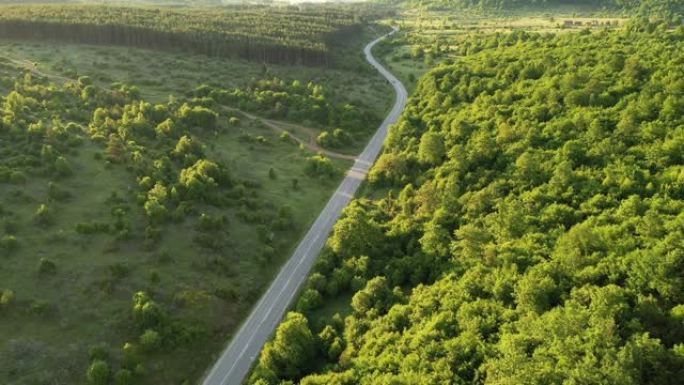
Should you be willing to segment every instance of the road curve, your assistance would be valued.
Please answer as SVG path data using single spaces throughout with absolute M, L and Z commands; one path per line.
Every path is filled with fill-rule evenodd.
M 392 85 L 396 93 L 394 106 L 364 150 L 357 158 L 353 166 L 300 243 L 289 260 L 283 267 L 225 350 L 202 382 L 203 385 L 238 385 L 243 383 L 264 344 L 270 337 L 288 309 L 299 289 L 306 279 L 314 262 L 342 211 L 349 203 L 372 165 L 380 153 L 390 125 L 397 121 L 407 101 L 407 92 L 402 83 L 379 63 L 372 55 L 371 50 L 380 40 L 396 32 L 396 28 L 391 32 L 369 43 L 364 49 L 367 61 L 379 71 Z

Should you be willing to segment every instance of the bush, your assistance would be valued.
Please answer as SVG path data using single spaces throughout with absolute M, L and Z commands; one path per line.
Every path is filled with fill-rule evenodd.
M 52 215 L 50 210 L 47 205 L 41 204 L 36 211 L 35 216 L 34 214 L 34 219 L 36 223 L 42 226 L 46 226 L 52 223 Z
M 295 143 L 295 142 L 290 133 L 286 131 L 283 131 L 280 135 L 279 137 L 282 141 L 291 143 Z
M 134 368 L 138 365 L 140 360 L 137 347 L 131 342 L 125 342 L 122 348 L 122 358 L 121 363 L 122 367 L 129 368 Z
M 333 137 L 329 132 L 325 131 L 318 135 L 316 141 L 320 146 L 329 148 L 333 147 L 337 147 Z
M 88 384 L 93 385 L 107 385 L 109 381 L 110 371 L 108 364 L 104 361 L 100 360 L 94 360 L 90 366 L 87 371 L 86 376 Z
M 44 275 L 51 275 L 55 274 L 57 269 L 56 264 L 52 261 L 46 258 L 41 258 L 39 263 L 38 270 L 39 274 Z
M 131 371 L 127 369 L 121 369 L 116 372 L 116 373 L 114 377 L 114 385 L 132 385 L 133 383 L 133 375 Z
M 178 112 L 181 123 L 189 127 L 197 127 L 205 129 L 216 129 L 218 114 L 208 108 L 197 106 L 191 107 L 187 104 L 183 104 Z
M 199 230 L 206 232 L 217 231 L 223 229 L 226 224 L 228 220 L 225 215 L 218 216 L 213 216 L 209 214 L 203 213 L 199 216 L 198 225 Z
M 300 312 L 307 312 L 315 309 L 323 303 L 321 294 L 317 290 L 313 289 L 306 289 L 302 294 L 297 304 L 297 310 Z
M 305 171 L 308 174 L 312 176 L 327 177 L 332 177 L 335 173 L 335 169 L 330 159 L 320 154 L 307 158 L 306 162 Z
M 12 251 L 17 249 L 19 245 L 17 238 L 13 235 L 6 235 L 1 238 L 0 239 L 0 249 L 7 251 L 7 252 Z
M 109 352 L 108 354 L 107 348 L 105 344 L 96 344 L 98 345 L 94 345 L 89 348 L 89 357 L 91 361 L 98 360 L 106 361 L 109 357 Z
M 9 306 L 13 303 L 15 296 L 14 292 L 9 289 L 5 289 L 2 292 L 1 296 L 0 294 L 0 306 L 5 307 Z
M 56 175 L 62 177 L 70 175 L 72 172 L 71 166 L 70 164 L 65 157 L 61 156 L 60 156 L 55 160 L 54 167 Z
M 106 223 L 101 223 L 93 222 L 91 223 L 77 223 L 75 226 L 75 231 L 79 234 L 87 235 L 91 234 L 102 233 L 108 233 L 110 230 L 110 226 Z
M 333 130 L 333 136 L 336 141 L 337 141 L 339 147 L 340 146 L 346 145 L 350 143 L 352 138 L 351 137 L 346 131 L 340 128 L 337 128 Z
M 337 128 L 331 132 L 325 131 L 320 134 L 317 138 L 317 143 L 323 147 L 330 148 L 337 148 L 349 144 L 351 141 L 351 136 L 347 132 L 340 128 Z
M 30 304 L 28 309 L 28 313 L 32 315 L 41 316 L 45 316 L 51 313 L 54 308 L 49 302 L 42 300 L 33 300 Z
M 59 202 L 64 201 L 70 197 L 70 193 L 60 188 L 58 184 L 54 182 L 49 182 L 48 187 L 48 198 L 51 200 L 57 201 Z
M 117 262 L 109 266 L 110 273 L 113 278 L 116 279 L 121 279 L 127 276 L 130 272 L 130 268 L 126 265 L 120 262 Z
M 19 171 L 12 171 L 9 177 L 9 179 L 10 183 L 15 184 L 23 184 L 27 181 L 27 177 L 26 176 L 23 172 Z
M 149 352 L 153 352 L 159 349 L 161 345 L 161 341 L 162 341 L 161 337 L 157 331 L 151 329 L 147 329 L 140 337 L 140 345 L 144 351 Z

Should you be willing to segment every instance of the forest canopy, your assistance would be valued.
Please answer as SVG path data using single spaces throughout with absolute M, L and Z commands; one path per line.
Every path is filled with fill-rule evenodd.
M 376 199 L 356 199 L 339 221 L 296 306 L 297 313 L 289 316 L 274 340 L 267 345 L 251 378 L 251 384 L 417 384 L 679 384 L 684 376 L 684 138 L 684 27 L 666 33 L 668 26 L 634 23 L 618 31 L 588 31 L 555 35 L 519 32 L 474 36 L 464 45 L 458 62 L 438 66 L 421 79 L 399 123 L 391 129 L 384 152 L 368 176 Z M 323 317 L 330 301 L 348 304 L 340 314 Z M 303 354 L 283 360 L 282 348 L 292 345 Z M 319 360 L 311 360 L 311 350 L 317 348 Z M 287 334 L 305 337 L 284 341 Z

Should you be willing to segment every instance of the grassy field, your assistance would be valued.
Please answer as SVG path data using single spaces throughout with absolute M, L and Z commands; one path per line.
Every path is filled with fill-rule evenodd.
M 151 248 L 145 241 L 146 220 L 138 196 L 138 182 L 128 167 L 103 161 L 103 145 L 86 139 L 67 154 L 73 174 L 58 180 L 34 174 L 23 184 L 0 184 L 0 234 L 14 234 L 20 243 L 17 249 L 0 257 L 0 289 L 11 289 L 15 296 L 11 308 L 0 310 L 0 384 L 83 384 L 91 347 L 102 343 L 112 362 L 122 361 L 121 348 L 128 342 L 139 342 L 131 321 L 132 294 L 144 289 L 178 322 L 195 326 L 211 337 L 168 351 L 146 353 L 137 384 L 195 383 L 278 270 L 329 197 L 351 161 L 332 159 L 336 174 L 331 178 L 312 177 L 305 172 L 307 158 L 313 155 L 257 121 L 240 117 L 239 123 L 227 123 L 234 113 L 221 112 L 217 134 L 201 133 L 206 155 L 227 165 L 245 191 L 242 203 L 227 208 L 198 204 L 193 207 L 193 218 L 164 224 L 158 243 Z M 103 89 L 120 82 L 138 86 L 144 99 L 154 102 L 166 102 L 170 97 L 181 100 L 202 83 L 222 87 L 243 87 L 265 75 L 304 82 L 315 81 L 333 90 L 334 104 L 361 100 L 382 116 L 392 101 L 390 87 L 371 70 L 329 69 L 275 66 L 164 53 L 128 48 L 1 41 L 0 52 L 18 66 L 65 78 L 88 76 Z M 109 234 L 82 234 L 75 230 L 77 223 L 114 223 L 114 209 L 123 209 L 133 237 L 119 241 Z M 208 251 L 198 245 L 200 216 L 225 217 L 228 225 L 213 237 L 221 241 L 220 251 Z M 278 212 L 288 206 L 294 221 L 290 228 L 266 235 L 244 212 L 267 216 Z M 49 203 L 53 223 L 36 231 L 34 215 L 42 203 Z M 53 200 L 48 183 L 56 182 L 65 199 Z M 3 94 L 12 88 L 10 81 L 0 84 Z M 313 127 L 319 131 L 332 127 Z M 55 265 L 46 267 L 45 259 Z M 352 65 L 360 65 L 356 56 Z
M 196 378 L 210 361 L 209 357 L 218 350 L 271 279 L 335 188 L 338 179 L 352 162 L 336 161 L 338 178 L 324 179 L 311 178 L 304 173 L 305 158 L 310 155 L 293 144 L 284 142 L 271 130 L 250 122 L 226 130 L 211 144 L 209 152 L 229 163 L 239 178 L 261 186 L 252 193 L 263 205 L 254 211 L 274 211 L 286 205 L 293 209 L 295 228 L 276 236 L 272 244 L 274 256 L 264 257 L 264 244 L 254 226 L 239 218 L 237 207 L 227 210 L 199 206 L 196 210 L 211 215 L 226 215 L 228 219 L 227 244 L 220 254 L 208 253 L 197 247 L 193 239 L 198 235 L 197 222 L 190 220 L 165 226 L 162 238 L 155 250 L 147 251 L 140 236 L 125 242 L 114 242 L 106 235 L 86 236 L 74 232 L 74 224 L 98 221 L 110 217 L 108 199 L 113 192 L 124 198 L 124 204 L 132 210 L 128 216 L 136 235 L 144 232 L 144 219 L 130 193 L 136 182 L 122 167 L 108 167 L 102 162 L 91 161 L 101 149 L 87 143 L 71 158 L 77 177 L 70 177 L 60 182 L 60 188 L 72 197 L 66 202 L 51 205 L 55 222 L 45 231 L 33 231 L 32 217 L 38 206 L 47 200 L 47 180 L 34 177 L 23 186 L 0 189 L 0 202 L 12 212 L 11 218 L 4 221 L 6 227 L 11 226 L 21 244 L 20 248 L 0 260 L 0 277 L 3 287 L 12 288 L 16 295 L 15 303 L 27 311 L 4 313 L 0 325 L 1 345 L 0 376 L 10 383 L 45 383 L 67 359 L 81 364 L 86 361 L 89 347 L 100 342 L 113 347 L 123 346 L 130 331 L 131 296 L 137 289 L 154 293 L 157 300 L 173 307 L 174 314 L 188 322 L 203 326 L 222 337 L 205 346 L 194 346 L 191 351 L 174 351 L 169 359 L 160 360 L 151 368 L 147 383 L 166 383 L 163 379 Z M 45 275 L 39 272 L 41 258 L 47 258 L 57 265 L 57 273 Z M 263 137 L 264 143 L 244 144 L 244 134 Z M 236 300 L 221 300 L 214 295 L 218 292 L 229 292 Z M 66 369 L 62 384 L 74 380 L 72 371 Z M 292 187 L 292 179 L 300 181 L 297 190 Z M 271 167 L 275 171 L 276 179 L 268 177 Z M 184 297 L 194 298 L 191 304 Z
M 346 54 L 355 55 L 349 60 L 355 66 L 349 69 L 341 69 L 272 65 L 261 65 L 242 60 L 226 60 L 197 55 L 186 55 L 123 47 L 98 46 L 44 42 L 31 42 L 0 40 L 0 55 L 29 63 L 41 71 L 70 78 L 89 76 L 100 86 L 107 87 L 116 82 L 136 85 L 146 99 L 152 102 L 166 102 L 169 96 L 182 97 L 200 85 L 206 84 L 224 88 L 244 87 L 254 80 L 268 75 L 285 79 L 298 80 L 305 84 L 309 81 L 321 83 L 334 90 L 339 103 L 360 100 L 382 113 L 392 104 L 387 94 L 384 80 L 360 60 L 362 47 L 373 35 L 373 31 L 367 31 L 358 45 L 349 48 Z

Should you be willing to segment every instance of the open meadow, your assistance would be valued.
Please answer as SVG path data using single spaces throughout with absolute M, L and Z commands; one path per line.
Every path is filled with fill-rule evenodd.
M 361 49 L 364 41 L 383 31 L 362 26 L 349 42 L 340 44 L 332 56 L 345 58 L 334 66 L 306 66 L 115 45 L 9 38 L 0 39 L 0 158 L 0 317 L 0 382 L 16 384 L 64 384 L 95 383 L 98 371 L 107 373 L 108 382 L 145 384 L 194 383 L 221 349 L 322 208 L 391 103 L 386 82 L 364 64 Z M 322 133 L 336 131 L 344 139 L 325 150 L 316 140 Z

